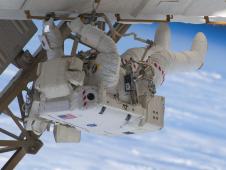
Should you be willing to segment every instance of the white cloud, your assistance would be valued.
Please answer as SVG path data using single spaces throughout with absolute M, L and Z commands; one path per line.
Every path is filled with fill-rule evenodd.
M 218 80 L 222 79 L 222 76 L 218 73 L 214 73 L 202 71 L 198 71 L 194 72 L 188 72 L 183 74 L 191 78 L 193 78 L 199 80 L 209 81 L 214 80 Z
M 121 169 L 119 170 L 154 170 L 156 169 L 151 167 L 140 165 L 134 165 L 127 163 L 123 163 L 112 160 L 108 160 L 105 162 L 107 162 L 109 166 L 108 169 L 109 170 L 113 169 L 112 170 L 118 169 L 117 170 Z
M 131 151 L 132 154 L 136 156 L 139 156 L 140 154 L 140 153 L 137 149 L 133 148 Z
M 175 118 L 184 119 L 196 119 L 200 118 L 200 117 L 194 114 L 193 114 L 190 112 L 181 111 L 177 109 L 169 107 L 167 107 L 165 111 L 167 114 L 167 116 L 169 116 L 175 119 Z
M 198 71 L 194 71 L 196 72 L 191 72 L 179 73 L 174 75 L 170 75 L 168 79 L 165 81 L 171 81 L 175 83 L 179 83 L 188 85 L 192 86 L 196 86 L 198 84 L 202 83 L 204 86 L 207 83 L 212 83 L 216 81 L 218 81 L 222 79 L 222 75 L 218 73 L 212 72 Z

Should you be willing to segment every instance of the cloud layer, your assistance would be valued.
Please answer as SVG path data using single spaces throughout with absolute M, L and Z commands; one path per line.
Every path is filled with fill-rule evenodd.
M 82 140 L 80 144 L 55 144 L 52 133 L 48 132 L 43 135 L 42 139 L 45 144 L 39 153 L 35 156 L 26 156 L 24 160 L 20 163 L 17 169 L 44 170 L 48 169 L 53 170 L 72 170 L 76 169 L 83 170 L 111 170 L 115 169 L 132 170 L 192 170 L 223 170 L 226 166 L 226 133 L 225 135 L 226 126 L 225 122 L 226 118 L 225 110 L 226 110 L 225 100 L 226 95 L 225 93 L 226 81 L 220 74 L 204 72 L 197 72 L 193 73 L 185 73 L 176 75 L 168 78 L 165 85 L 158 92 L 166 97 L 165 127 L 161 131 L 139 135 L 120 137 L 103 137 L 85 133 L 82 134 Z M 7 127 L 11 127 L 7 119 L 4 116 L 1 120 L 1 124 Z M 0 155 L 0 165 L 4 162 L 9 155 Z

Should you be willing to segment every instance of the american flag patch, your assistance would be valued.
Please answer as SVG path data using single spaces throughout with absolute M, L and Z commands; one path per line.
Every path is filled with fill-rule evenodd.
M 62 119 L 73 119 L 77 118 L 77 117 L 71 114 L 67 114 L 63 115 L 59 115 L 58 117 Z

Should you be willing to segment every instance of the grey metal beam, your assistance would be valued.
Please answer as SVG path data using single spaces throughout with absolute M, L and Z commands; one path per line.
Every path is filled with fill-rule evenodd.
M 0 148 L 0 153 L 4 153 L 14 151 L 18 149 L 17 147 L 11 147 L 7 146 L 7 147 Z
M 15 168 L 16 166 L 26 154 L 26 150 L 23 148 L 19 148 L 12 156 L 2 168 L 2 170 L 11 170 Z
M 22 92 L 21 91 L 17 97 L 18 102 L 21 115 L 21 118 L 24 123 L 25 116 L 25 112 L 24 109 L 25 103 Z

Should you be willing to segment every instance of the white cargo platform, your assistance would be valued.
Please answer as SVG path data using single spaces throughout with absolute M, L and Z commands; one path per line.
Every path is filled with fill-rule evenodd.
M 80 89 L 78 93 L 68 100 L 62 99 L 54 100 L 52 103 L 51 101 L 41 104 L 40 111 L 39 113 L 41 117 L 50 120 L 75 127 L 80 130 L 103 135 L 111 136 L 125 134 L 130 134 L 139 133 L 158 130 L 163 127 L 164 111 L 164 98 L 162 97 L 156 96 L 150 100 L 147 109 L 142 108 L 140 105 L 132 105 L 119 102 L 113 97 L 107 96 L 104 94 L 98 94 L 95 88 L 88 87 L 87 89 Z

